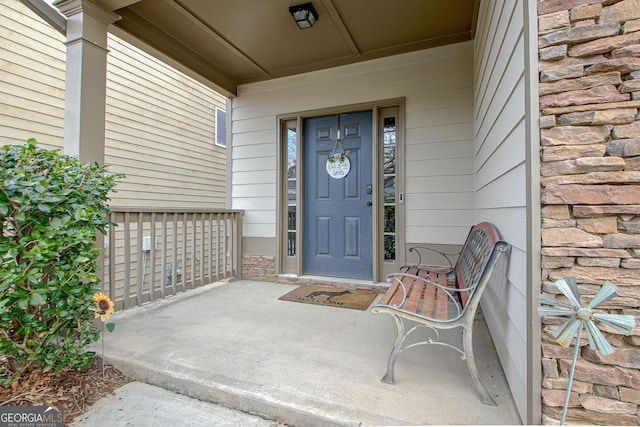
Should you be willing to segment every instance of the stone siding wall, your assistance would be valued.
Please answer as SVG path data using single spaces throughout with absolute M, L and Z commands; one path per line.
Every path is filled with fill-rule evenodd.
M 255 280 L 269 282 L 275 282 L 276 280 L 275 268 L 276 258 L 275 256 L 256 255 L 248 254 L 242 254 L 242 278 L 248 280 Z
M 555 279 L 575 275 L 585 302 L 590 301 L 604 281 L 611 281 L 619 287 L 619 296 L 601 307 L 611 312 L 634 315 L 640 326 L 640 99 L 640 0 L 539 0 L 538 5 L 539 47 L 539 90 L 541 141 L 542 241 L 543 292 L 557 294 L 552 284 Z M 639 425 L 640 383 L 640 327 L 636 327 L 631 336 L 625 337 L 609 329 L 605 335 L 616 351 L 611 356 L 602 356 L 589 348 L 585 339 L 581 344 L 566 423 L 581 424 Z M 543 365 L 542 402 L 544 424 L 558 424 L 562 412 L 573 348 L 561 347 L 550 334 L 558 325 L 545 320 L 543 326 L 542 361 Z

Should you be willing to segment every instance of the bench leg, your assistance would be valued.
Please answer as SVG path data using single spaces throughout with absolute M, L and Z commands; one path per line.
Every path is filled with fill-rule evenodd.
M 387 371 L 383 378 L 380 380 L 384 383 L 391 384 L 395 384 L 394 375 L 394 369 L 395 363 L 402 349 L 402 345 L 406 337 L 405 332 L 404 324 L 401 318 L 397 316 L 393 315 L 393 317 L 396 322 L 398 333 L 397 337 L 396 342 L 388 358 Z
M 496 402 L 487 390 L 481 381 L 475 362 L 473 351 L 472 338 L 472 334 L 473 330 L 472 327 L 463 327 L 463 345 L 465 356 L 469 370 L 477 390 L 481 396 L 481 400 L 483 404 L 497 406 Z M 473 318 L 470 319 L 473 323 Z

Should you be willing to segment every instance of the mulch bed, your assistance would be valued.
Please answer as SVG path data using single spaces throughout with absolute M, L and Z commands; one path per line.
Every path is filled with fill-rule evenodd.
M 102 359 L 96 355 L 94 362 L 86 371 L 76 370 L 57 372 L 49 372 L 33 371 L 27 376 L 15 382 L 9 386 L 0 386 L 0 405 L 29 406 L 64 406 L 65 425 L 69 423 L 78 416 L 86 412 L 91 405 L 103 397 L 111 394 L 117 389 L 131 380 L 111 365 L 105 362 L 105 374 L 102 378 Z

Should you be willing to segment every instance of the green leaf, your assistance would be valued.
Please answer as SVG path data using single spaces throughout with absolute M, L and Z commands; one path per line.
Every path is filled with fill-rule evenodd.
M 62 218 L 58 217 L 55 217 L 51 219 L 50 223 L 50 227 L 54 229 L 58 229 L 62 227 L 64 223 Z
M 111 334 L 113 332 L 115 328 L 115 324 L 113 323 L 107 323 L 106 322 L 105 327 Z
M 41 211 L 46 213 L 50 213 L 51 211 L 51 206 L 47 205 L 49 204 L 39 204 L 37 208 Z
M 39 292 L 34 292 L 31 297 L 31 299 L 30 304 L 33 306 L 37 306 L 41 305 L 46 302 L 46 296 Z

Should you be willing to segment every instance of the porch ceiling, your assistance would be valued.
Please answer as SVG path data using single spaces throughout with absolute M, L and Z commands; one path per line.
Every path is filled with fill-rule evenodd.
M 298 30 L 288 10 L 289 6 L 307 2 L 302 0 L 95 0 L 98 4 L 123 17 L 113 25 L 156 49 L 209 81 L 226 95 L 235 96 L 237 85 L 281 77 L 469 40 L 473 35 L 479 0 L 312 0 L 319 17 L 312 29 Z

